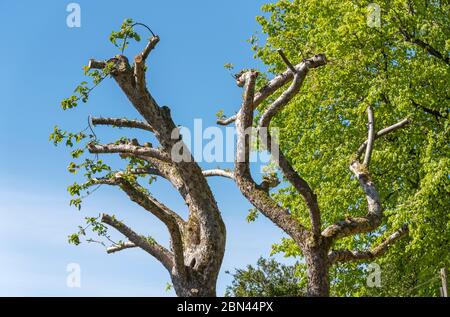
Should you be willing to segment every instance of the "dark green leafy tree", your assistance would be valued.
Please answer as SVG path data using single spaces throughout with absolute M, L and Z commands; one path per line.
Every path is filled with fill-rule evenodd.
M 255 267 L 248 265 L 246 269 L 238 269 L 232 274 L 233 278 L 232 285 L 227 287 L 225 296 L 242 297 L 270 297 L 293 296 L 305 296 L 305 289 L 304 280 L 299 277 L 298 271 L 296 266 L 290 266 L 279 263 L 273 259 L 269 259 L 259 258 Z

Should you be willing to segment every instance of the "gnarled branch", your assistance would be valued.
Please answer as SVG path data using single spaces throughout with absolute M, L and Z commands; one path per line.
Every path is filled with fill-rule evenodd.
M 262 213 L 293 238 L 301 245 L 304 245 L 308 233 L 307 229 L 300 224 L 290 215 L 288 211 L 278 205 L 269 195 L 266 189 L 256 184 L 251 175 L 249 164 L 250 146 L 250 134 L 252 127 L 253 115 L 254 89 L 257 73 L 250 71 L 243 74 L 241 80 L 245 80 L 244 89 L 244 93 L 242 106 L 236 118 L 237 142 L 237 147 L 235 165 L 235 179 L 238 186 L 245 197 Z

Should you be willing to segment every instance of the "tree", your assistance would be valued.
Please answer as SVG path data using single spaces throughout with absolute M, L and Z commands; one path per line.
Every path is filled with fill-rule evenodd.
M 308 296 L 329 296 L 329 268 L 333 263 L 370 259 L 380 256 L 386 251 L 389 245 L 409 232 L 407 226 L 403 225 L 378 245 L 369 250 L 357 251 L 345 249 L 331 250 L 332 245 L 343 238 L 373 231 L 381 225 L 383 210 L 378 193 L 369 171 L 369 165 L 375 140 L 408 124 L 410 120 L 406 119 L 375 132 L 373 105 L 367 105 L 368 119 L 368 137 L 355 152 L 351 160 L 350 169 L 359 183 L 367 200 L 368 212 L 364 217 L 348 217 L 332 224 L 322 230 L 320 209 L 317 201 L 317 197 L 305 179 L 301 177 L 281 151 L 274 154 L 273 149 L 277 149 L 276 140 L 272 139 L 271 132 L 267 129 L 275 115 L 283 109 L 299 91 L 309 70 L 327 65 L 325 54 L 316 54 L 313 58 L 304 59 L 300 64 L 293 66 L 281 50 L 277 50 L 288 69 L 270 81 L 255 94 L 256 79 L 259 73 L 251 70 L 237 75 L 237 84 L 244 87 L 243 102 L 238 114 L 228 119 L 219 119 L 218 124 L 228 124 L 235 121 L 237 133 L 237 153 L 234 170 L 232 177 L 243 194 L 258 210 L 272 221 L 294 240 L 297 246 L 301 249 L 306 261 L 308 282 L 307 291 Z M 310 216 L 310 228 L 306 227 L 290 210 L 278 204 L 269 194 L 269 189 L 280 182 L 264 180 L 260 185 L 256 183 L 250 172 L 250 149 L 254 117 L 255 108 L 288 82 L 291 82 L 290 86 L 262 111 L 256 126 L 261 144 L 265 144 L 286 180 L 292 185 L 305 201 Z M 364 160 L 360 159 L 364 152 Z
M 232 274 L 233 278 L 232 285 L 227 287 L 225 296 L 244 297 L 266 297 L 297 296 L 305 296 L 303 281 L 298 275 L 296 266 L 290 266 L 279 263 L 273 259 L 269 259 L 259 258 L 255 267 L 248 265 L 246 269 L 236 269 L 236 273 Z
M 86 74 L 93 78 L 94 88 L 106 77 L 112 77 L 145 121 L 141 121 L 118 118 L 92 118 L 92 124 L 144 130 L 155 135 L 161 145 L 157 149 L 149 143 L 141 144 L 135 139 L 122 138 L 115 143 L 99 144 L 95 134 L 87 135 L 83 132 L 69 133 L 56 127 L 50 138 L 56 144 L 65 141 L 70 148 L 77 142 L 89 141 L 85 146 L 72 151 L 72 157 L 79 158 L 86 149 L 91 154 L 118 154 L 120 158 L 129 162 L 124 169 L 114 170 L 100 160 L 85 159 L 81 164 L 71 163 L 68 170 L 74 173 L 81 169 L 85 169 L 86 182 L 82 184 L 75 183 L 69 187 L 70 194 L 77 197 L 70 202 L 80 208 L 82 191 L 98 185 L 110 185 L 121 189 L 131 200 L 158 218 L 167 228 L 170 234 L 171 248 L 167 249 L 151 238 L 139 234 L 113 215 L 103 214 L 98 218 L 87 218 L 88 225 L 69 237 L 69 242 L 80 244 L 80 236 L 86 235 L 86 229 L 89 228 L 112 243 L 107 252 L 112 253 L 131 248 L 141 248 L 162 263 L 169 273 L 176 293 L 180 296 L 216 296 L 216 283 L 225 248 L 225 227 L 215 200 L 202 171 L 185 146 L 171 117 L 169 108 L 159 106 L 146 87 L 146 60 L 159 41 L 159 37 L 153 34 L 143 51 L 136 56 L 132 66 L 123 52 L 130 39 L 140 40 L 139 35 L 134 31 L 134 27 L 141 24 L 128 19 L 123 24 L 120 31 L 111 33 L 110 41 L 122 48 L 122 53 L 105 61 L 90 60 L 89 64 L 85 69 Z M 155 198 L 139 180 L 144 177 L 150 177 L 150 182 L 155 177 L 163 178 L 173 185 L 187 204 L 189 211 L 188 220 L 184 219 Z M 75 108 L 79 100 L 86 102 L 92 89 L 87 87 L 87 83 L 83 82 L 74 91 L 78 94 L 61 101 L 62 109 Z M 129 241 L 113 241 L 108 234 L 106 225 L 115 229 L 125 236 Z M 176 160 L 177 155 L 182 155 L 186 160 Z
M 272 119 L 272 125 L 280 128 L 280 143 L 281 151 L 290 165 L 311 187 L 310 198 L 297 194 L 301 189 L 290 174 L 284 177 L 290 184 L 272 195 L 277 202 L 303 224 L 311 223 L 307 228 L 327 236 L 332 235 L 333 228 L 355 227 L 358 235 L 332 241 L 329 249 L 358 250 L 354 252 L 343 251 L 331 252 L 330 275 L 333 295 L 438 295 L 438 288 L 419 288 L 410 294 L 409 290 L 425 282 L 450 263 L 450 252 L 444 246 L 448 244 L 450 182 L 448 176 L 450 161 L 448 153 L 449 135 L 449 97 L 448 93 L 449 63 L 449 1 L 377 1 L 381 11 L 381 26 L 367 25 L 367 19 L 377 8 L 368 5 L 373 1 L 349 1 L 283 0 L 263 7 L 269 16 L 257 18 L 268 38 L 261 46 L 256 37 L 251 38 L 257 57 L 269 66 L 272 73 L 279 73 L 287 66 L 275 49 L 280 48 L 291 60 L 321 51 L 330 59 L 326 66 L 311 72 L 305 80 L 301 91 Z M 374 252 L 363 252 L 371 245 L 375 245 L 408 222 L 409 235 L 394 245 L 386 255 L 378 260 L 384 277 L 381 289 L 370 289 L 365 282 L 367 266 L 363 261 L 341 263 L 342 261 L 372 259 Z M 370 140 L 385 127 L 408 123 L 407 130 L 388 134 L 376 140 L 374 150 L 366 154 L 366 163 L 370 163 L 371 182 L 376 185 L 382 208 L 373 204 L 377 199 L 364 202 L 362 194 L 368 189 L 364 174 L 369 176 L 364 160 L 353 164 L 362 174 L 353 168 L 353 177 L 347 169 L 349 158 L 353 161 L 361 152 L 354 153 L 365 139 Z M 273 249 L 291 255 L 308 258 L 308 248 L 301 245 L 296 237 L 288 233 L 291 239 L 285 239 Z M 255 98 L 260 119 L 276 97 L 283 95 L 279 93 L 265 102 Z M 379 214 L 365 230 L 361 225 L 368 206 Z M 366 111 L 375 113 L 375 129 L 367 136 Z M 321 217 L 312 208 L 315 196 L 320 207 Z M 355 172 L 361 177 L 363 187 L 358 189 Z M 337 226 L 332 226 L 346 216 L 350 217 Z M 289 165 L 283 163 L 282 171 L 288 171 Z M 346 234 L 342 230 L 336 237 Z M 321 288 L 326 290 L 326 281 Z

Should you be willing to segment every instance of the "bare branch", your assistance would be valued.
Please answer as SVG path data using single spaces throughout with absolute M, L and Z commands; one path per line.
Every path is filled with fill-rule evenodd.
M 170 162 L 170 157 L 163 152 L 157 149 L 149 147 L 144 147 L 128 144 L 113 144 L 99 145 L 92 143 L 88 144 L 88 149 L 90 153 L 97 154 L 113 153 L 138 155 L 146 157 L 152 157 L 165 162 Z
M 244 88 L 243 101 L 241 108 L 237 116 L 237 120 L 236 125 L 238 137 L 236 157 L 236 174 L 250 174 L 249 164 L 250 146 L 250 137 L 249 131 L 252 127 L 253 113 L 253 103 L 255 90 L 256 78 L 259 74 L 257 72 L 249 71 L 243 74 L 238 80 L 244 82 L 245 86 Z
M 287 66 L 289 70 L 295 74 L 297 72 L 295 68 L 288 59 L 284 53 L 281 49 L 276 50 L 281 57 L 284 62 Z
M 272 138 L 267 128 L 268 128 L 273 117 L 286 106 L 299 91 L 308 72 L 309 68 L 306 63 L 294 73 L 292 82 L 288 89 L 281 94 L 265 111 L 260 118 L 259 125 L 261 129 L 259 134 L 262 140 L 267 142 L 267 150 L 270 152 L 273 147 L 279 149 L 279 145 Z M 274 159 L 282 171 L 284 175 L 302 196 L 306 203 L 310 213 L 311 225 L 315 237 L 318 238 L 320 236 L 321 226 L 320 210 L 318 205 L 316 196 L 306 181 L 296 172 L 282 152 L 280 150 L 277 156 L 271 153 Z M 316 67 L 327 64 L 324 55 L 320 65 L 318 63 Z M 290 63 L 281 51 L 279 51 L 280 55 L 286 59 L 285 63 Z
M 145 61 L 149 55 L 150 53 L 156 46 L 160 40 L 159 36 L 155 35 L 149 40 L 145 48 L 141 54 L 143 60 Z
M 236 115 L 234 115 L 230 117 L 225 119 L 219 119 L 217 120 L 217 124 L 225 126 L 230 124 L 236 120 Z
M 155 130 L 147 123 L 142 121 L 125 119 L 119 118 L 101 118 L 93 117 L 92 120 L 93 125 L 111 125 L 117 127 L 130 128 L 134 128 L 146 130 L 152 132 Z
M 397 130 L 398 129 L 402 128 L 411 122 L 409 119 L 406 118 L 401 121 L 377 132 L 374 137 L 375 140 L 389 133 Z M 368 141 L 366 140 L 358 149 L 356 154 L 358 160 L 360 157 L 367 147 Z
M 267 189 L 256 184 L 251 175 L 249 165 L 250 143 L 250 135 L 248 130 L 252 128 L 253 115 L 254 87 L 257 73 L 253 72 L 247 72 L 242 75 L 245 79 L 244 93 L 242 106 L 236 118 L 237 142 L 237 149 L 235 165 L 235 179 L 238 186 L 245 197 L 262 213 L 293 238 L 299 245 L 303 245 L 307 239 L 308 230 L 299 223 L 291 216 L 287 210 L 279 206 L 270 196 Z
M 135 57 L 134 73 L 135 81 L 137 86 L 141 91 L 145 91 L 146 87 L 145 74 L 145 63 L 146 59 L 150 53 L 154 48 L 159 41 L 160 40 L 158 36 L 153 36 L 149 41 L 143 51 Z
M 113 177 L 101 178 L 94 178 L 91 180 L 93 185 L 100 184 L 115 186 L 119 186 L 129 197 L 129 198 L 154 215 L 171 229 L 172 227 L 183 226 L 185 222 L 179 215 L 164 205 L 146 191 L 143 187 L 136 183 L 131 183 L 123 177 L 123 172 L 118 172 Z
M 362 260 L 370 260 L 380 256 L 384 254 L 388 250 L 389 246 L 401 238 L 408 234 L 408 227 L 409 226 L 405 225 L 385 239 L 382 243 L 375 247 L 370 250 L 361 251 L 341 250 L 334 250 L 329 253 L 328 258 L 330 265 L 338 262 L 348 262 Z
M 107 214 L 102 214 L 101 221 L 104 223 L 109 225 L 117 230 L 129 239 L 134 244 L 153 256 L 163 264 L 170 273 L 175 262 L 174 261 L 173 256 L 171 252 L 157 243 L 153 241 L 149 241 L 145 238 L 135 232 L 130 228 L 123 223 L 119 221 L 114 217 Z
M 368 115 L 368 137 L 367 141 L 366 152 L 364 158 L 363 165 L 367 167 L 369 166 L 372 152 L 375 138 L 375 123 L 374 118 L 373 109 L 371 105 L 369 105 L 367 109 Z
M 213 169 L 211 170 L 206 170 L 202 171 L 203 175 L 206 177 L 210 177 L 214 176 L 230 178 L 230 179 L 234 179 L 234 174 L 233 172 L 220 169 Z
M 294 79 L 294 73 L 289 69 L 277 76 L 270 81 L 255 94 L 253 105 L 253 110 L 257 107 L 266 99 L 280 88 L 290 81 Z M 317 54 L 310 58 L 304 60 L 300 63 L 295 66 L 297 73 L 303 73 L 310 69 L 317 68 L 323 66 L 327 64 L 327 60 L 324 54 Z
M 121 251 L 127 249 L 139 247 L 137 245 L 132 242 L 124 242 L 119 244 L 111 246 L 112 247 L 107 248 L 107 253 L 110 254 Z
M 257 107 L 266 99 L 287 83 L 293 80 L 294 76 L 294 72 L 288 68 L 285 72 L 281 73 L 271 80 L 254 95 L 253 106 L 252 104 L 253 110 Z M 325 65 L 327 62 L 326 58 L 324 54 L 317 54 L 311 58 L 305 59 L 294 67 L 297 73 L 303 73 L 306 69 L 310 69 L 319 67 Z M 223 119 L 218 120 L 217 123 L 223 125 L 228 125 L 236 120 L 237 116 L 234 116 L 229 118 L 223 120 Z

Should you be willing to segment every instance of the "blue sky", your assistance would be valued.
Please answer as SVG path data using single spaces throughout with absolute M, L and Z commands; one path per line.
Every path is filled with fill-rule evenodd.
M 149 61 L 149 88 L 160 104 L 170 106 L 175 123 L 191 128 L 195 118 L 202 118 L 205 126 L 215 126 L 215 112 L 223 108 L 228 115 L 238 109 L 242 93 L 222 65 L 231 61 L 237 68 L 264 68 L 253 56 L 247 40 L 259 28 L 255 20 L 265 0 L 242 1 L 235 0 L 219 1 L 128 1 L 125 6 L 109 1 L 78 1 L 81 7 L 81 28 L 66 27 L 66 6 L 71 1 L 19 1 L 1 0 L 0 5 L 0 20 L 3 28 L 0 56 L 2 61 L 0 135 L 2 175 L 0 179 L 0 295 L 43 296 L 159 296 L 175 295 L 164 290 L 169 277 L 162 265 L 141 250 L 129 250 L 108 256 L 99 245 L 85 244 L 75 247 L 67 243 L 67 235 L 74 232 L 85 216 L 106 212 L 114 213 L 141 233 L 149 234 L 166 244 L 169 236 L 163 225 L 131 202 L 116 188 L 102 188 L 86 199 L 81 212 L 67 205 L 70 199 L 66 189 L 75 179 L 65 170 L 70 160 L 67 149 L 54 147 L 47 139 L 55 123 L 68 130 L 78 131 L 86 127 L 88 115 L 137 118 L 137 114 L 112 80 L 106 81 L 94 92 L 88 104 L 81 104 L 76 110 L 63 112 L 59 106 L 60 100 L 70 95 L 73 89 L 83 78 L 81 67 L 91 58 L 106 59 L 118 53 L 108 40 L 109 33 L 118 28 L 123 19 L 130 17 L 137 21 L 148 24 L 162 39 Z M 245 219 L 249 206 L 232 182 L 224 179 L 211 179 L 210 183 L 227 226 L 227 248 L 218 284 L 218 294 L 222 295 L 232 279 L 223 272 L 255 262 L 259 256 L 269 254 L 271 244 L 279 240 L 283 233 L 261 216 L 255 223 L 248 224 Z M 157 181 L 152 191 L 159 199 L 175 210 L 185 211 L 184 203 L 169 185 Z M 66 266 L 73 262 L 81 265 L 81 288 L 67 288 L 66 283 Z M 113 141 L 112 134 L 105 128 L 97 127 L 96 132 L 102 140 Z M 133 57 L 142 47 L 143 43 L 131 46 L 127 54 Z

